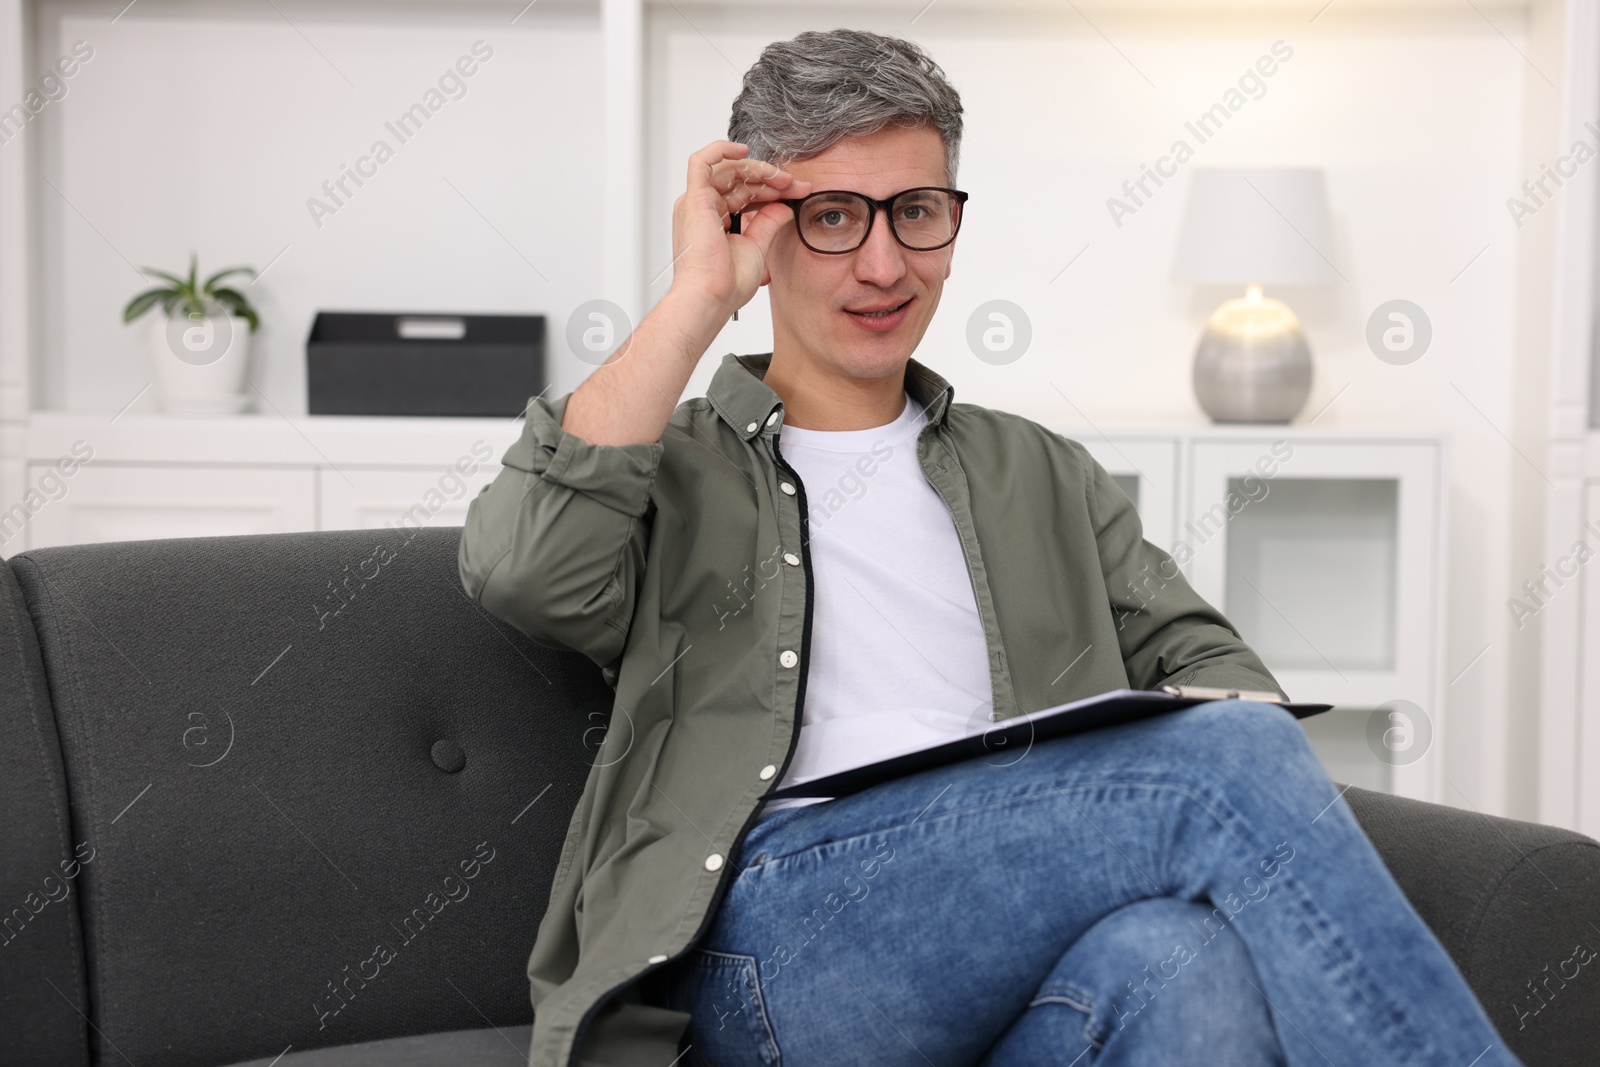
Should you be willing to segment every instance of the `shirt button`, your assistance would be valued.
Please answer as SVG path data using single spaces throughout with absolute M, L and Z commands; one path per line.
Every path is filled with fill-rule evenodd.
M 780 655 L 779 659 L 782 666 L 786 668 L 791 668 L 795 666 L 798 661 L 798 655 L 792 650 L 784 650 Z
M 658 954 L 649 958 L 647 962 L 650 964 L 657 964 L 665 962 L 669 957 L 665 954 Z
M 800 559 L 795 553 L 785 553 L 783 557 L 786 564 L 793 566 L 798 566 L 800 563 Z
M 762 768 L 758 776 L 763 780 L 770 780 L 776 773 L 777 768 L 773 765 L 769 764 Z
M 780 488 L 782 492 L 788 495 L 795 495 L 796 491 L 793 484 L 786 482 L 780 482 Z
M 775 411 L 770 414 L 766 421 L 766 425 L 769 427 L 775 424 L 779 417 L 779 413 Z
M 704 865 L 708 871 L 716 871 L 720 869 L 723 864 L 723 858 L 720 854 L 714 853 L 706 858 Z
M 759 424 L 755 422 L 752 422 L 747 425 L 747 432 L 755 432 L 758 428 Z

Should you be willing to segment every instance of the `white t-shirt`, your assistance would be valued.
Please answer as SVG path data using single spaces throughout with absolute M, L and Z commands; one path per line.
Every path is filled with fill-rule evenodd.
M 822 431 L 783 426 L 779 450 L 805 484 L 813 581 L 813 619 L 801 730 L 794 757 L 779 787 L 868 763 L 916 744 L 988 730 L 993 700 L 985 637 L 963 551 L 948 508 L 924 476 L 917 455 L 917 435 L 927 423 L 925 411 L 907 394 L 903 413 L 887 426 L 851 431 Z M 828 798 L 791 798 L 768 801 L 760 814 L 819 801 Z

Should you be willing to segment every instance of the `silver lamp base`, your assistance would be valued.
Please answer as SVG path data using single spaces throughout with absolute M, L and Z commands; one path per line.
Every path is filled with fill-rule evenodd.
M 1313 372 L 1310 348 L 1293 312 L 1283 302 L 1261 296 L 1260 286 L 1250 286 L 1247 296 L 1225 302 L 1211 315 L 1196 351 L 1193 367 L 1193 387 L 1200 406 L 1215 423 L 1289 423 L 1303 409 L 1311 391 Z

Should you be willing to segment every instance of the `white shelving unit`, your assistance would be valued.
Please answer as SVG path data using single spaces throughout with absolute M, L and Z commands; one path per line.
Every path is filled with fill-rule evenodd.
M 0 513 L 0 556 L 44 546 L 143 538 L 463 524 L 468 503 L 500 470 L 499 459 L 521 431 L 521 419 L 475 419 L 241 416 L 192 418 L 126 415 L 111 424 L 100 418 L 42 413 L 28 426 L 26 466 L 30 485 L 54 471 L 58 492 L 38 498 L 39 508 L 20 527 Z M 93 451 L 89 460 L 64 475 L 56 464 L 65 456 L 81 457 L 86 448 Z
M 18 101 L 80 35 L 95 49 L 60 103 L 52 101 L 0 150 L 0 556 L 43 545 L 114 539 L 380 526 L 396 522 L 461 523 L 467 500 L 498 471 L 498 459 L 521 425 L 515 420 L 307 417 L 304 412 L 299 323 L 317 306 L 379 308 L 432 298 L 405 292 L 403 268 L 389 288 L 346 284 L 340 257 L 390 258 L 419 247 L 502 257 L 475 265 L 484 278 L 525 271 L 489 299 L 542 310 L 601 296 L 634 311 L 644 298 L 643 0 L 549 0 L 522 10 L 484 2 L 285 2 L 281 10 L 149 0 L 124 17 L 74 0 L 0 0 L 0 101 Z M 242 120 L 210 124 L 206 150 L 175 155 L 161 173 L 159 137 L 139 155 L 134 181 L 153 172 L 224 225 L 228 247 L 248 250 L 281 305 L 261 307 L 280 347 L 270 353 L 256 340 L 256 415 L 198 418 L 148 414 L 148 374 L 129 379 L 130 332 L 109 333 L 107 345 L 74 343 L 76 320 L 61 292 L 98 286 L 129 294 L 143 286 L 132 265 L 143 260 L 72 180 L 116 152 L 105 136 L 106 107 L 75 114 L 91 74 L 126 82 L 145 94 L 177 94 L 186 81 L 219 74 L 212 52 L 242 61 L 233 90 L 210 94 L 250 106 L 277 96 L 302 114 L 348 108 L 344 118 L 288 135 Z M 526 152 L 483 151 L 479 167 L 463 175 L 410 147 L 359 195 L 371 217 L 405 223 L 410 247 L 356 229 L 362 220 L 345 215 L 311 228 L 300 201 L 377 137 L 394 138 L 380 120 L 412 104 L 451 56 L 482 36 L 499 55 L 416 139 L 447 150 L 450 138 L 502 119 L 495 110 L 520 90 Z M 264 144 L 294 158 L 265 191 L 244 161 Z M 549 314 L 547 364 L 554 392 L 566 391 L 564 358 L 563 321 Z M 104 204 L 113 219 L 187 217 L 169 201 L 152 204 L 130 191 L 141 212 Z M 447 226 L 381 205 L 383 196 L 457 214 Z M 78 442 L 94 459 L 58 481 L 50 471 Z M 452 472 L 481 440 L 493 456 L 469 475 Z M 168 49 L 198 42 L 194 66 L 164 62 Z M 565 210 L 538 212 L 528 193 L 548 188 Z M 585 155 L 549 162 L 540 138 Z M 105 379 L 127 380 L 113 400 L 96 391 Z M 586 255 L 543 255 L 533 240 Z M 505 78 L 498 95 L 478 88 L 489 77 Z M 251 218 L 275 212 L 287 217 L 265 228 Z M 517 168 L 509 180 L 490 164 L 508 160 Z M 257 78 L 266 63 L 283 85 Z M 543 77 L 554 92 L 525 93 Z M 219 211 L 214 194 L 225 194 L 236 206 Z M 403 184 L 432 181 L 423 197 Z M 386 78 L 387 67 L 423 73 Z M 172 67 L 172 80 L 148 74 Z
M 1174 555 L 1194 590 L 1224 613 L 1294 699 L 1335 704 L 1335 708 L 1304 723 L 1328 771 L 1340 781 L 1426 800 L 1440 800 L 1442 740 L 1445 732 L 1443 658 L 1446 438 L 1434 432 L 1221 425 L 1173 430 L 1102 426 L 1098 434 L 1056 425 L 1052 429 L 1081 441 L 1134 499 L 1150 541 Z M 1384 729 L 1371 725 L 1378 710 Z M 1383 718 L 1397 710 L 1406 720 Z

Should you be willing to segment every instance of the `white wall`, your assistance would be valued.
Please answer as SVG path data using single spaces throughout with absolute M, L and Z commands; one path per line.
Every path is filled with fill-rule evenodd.
M 1538 567 L 1539 508 L 1509 504 L 1542 491 L 1542 477 L 1514 448 L 1535 457 L 1543 428 L 1519 397 L 1542 397 L 1542 339 L 1549 310 L 1532 297 L 1548 288 L 1548 251 L 1525 244 L 1555 217 L 1546 209 L 1518 232 L 1504 203 L 1550 154 L 1536 154 L 1552 135 L 1540 122 L 1557 95 L 1530 63 L 1526 12 L 1489 8 L 1492 25 L 1470 7 L 1385 14 L 1289 6 L 1227 18 L 1093 12 L 1093 27 L 1072 13 L 1013 17 L 934 6 L 911 23 L 911 11 L 787 17 L 778 11 L 680 5 L 651 8 L 652 99 L 647 262 L 651 276 L 670 262 L 670 213 L 689 153 L 726 133 L 741 73 L 771 40 L 842 24 L 910 37 L 926 47 L 962 93 L 967 119 L 957 186 L 972 193 L 952 274 L 917 356 L 953 381 L 957 397 L 1092 433 L 1061 393 L 1095 422 L 1204 422 L 1189 385 L 1193 350 L 1205 317 L 1230 291 L 1167 281 L 1190 171 L 1202 165 L 1306 165 L 1326 168 L 1335 242 L 1326 253 L 1348 281 L 1324 289 L 1280 292 L 1298 312 L 1315 351 L 1316 382 L 1301 422 L 1322 411 L 1317 426 L 1384 425 L 1439 428 L 1453 449 L 1449 504 L 1447 801 L 1533 818 L 1536 699 L 1526 634 L 1513 631 L 1505 602 Z M 1105 200 L 1155 158 L 1279 39 L 1294 49 L 1255 98 L 1134 216 L 1115 226 Z M 1392 298 L 1412 299 L 1430 315 L 1435 332 L 1431 350 L 1415 364 L 1397 367 L 1375 359 L 1362 338 L 1372 308 Z M 995 296 L 1015 301 L 1032 317 L 1034 347 L 1017 363 L 994 367 L 973 357 L 963 338 L 967 316 Z M 771 350 L 770 312 L 763 292 L 724 330 L 689 387 L 703 393 L 722 352 Z M 1540 68 L 1559 84 L 1559 70 L 1541 55 Z M 668 274 L 648 290 L 653 300 L 671 283 Z

